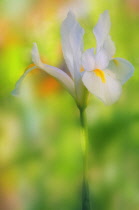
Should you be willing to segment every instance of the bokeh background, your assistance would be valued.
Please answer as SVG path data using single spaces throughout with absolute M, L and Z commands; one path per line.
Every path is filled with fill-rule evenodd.
M 124 58 L 132 62 L 135 67 L 135 71 L 134 75 L 123 87 L 123 92 L 119 101 L 115 104 L 111 106 L 106 106 L 93 96 L 90 97 L 89 104 L 87 110 L 89 138 L 89 183 L 93 210 L 139 210 L 139 78 L 138 74 L 139 66 L 139 0 L 133 0 L 35 0 L 0 0 L 0 210 L 81 210 L 81 204 L 82 156 L 80 141 L 80 129 L 79 114 L 75 104 L 72 98 L 55 80 L 45 73 L 38 71 L 28 74 L 22 86 L 20 98 L 12 97 L 11 92 L 14 88 L 16 82 L 25 70 L 26 67 L 32 62 L 30 53 L 33 42 L 37 42 L 43 60 L 47 63 L 61 68 L 67 71 L 63 58 L 61 47 L 60 26 L 70 8 L 72 9 L 83 28 L 87 31 L 84 37 L 85 49 L 93 47 L 96 43 L 92 33 L 92 29 L 96 23 L 100 14 L 105 10 L 108 9 L 110 13 L 112 23 L 111 34 L 117 48 L 116 56 Z

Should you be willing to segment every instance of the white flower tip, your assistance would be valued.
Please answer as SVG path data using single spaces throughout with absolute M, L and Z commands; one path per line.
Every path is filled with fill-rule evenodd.
M 110 17 L 109 12 L 110 11 L 106 10 L 101 14 L 102 19 L 106 20 L 110 25 Z
M 65 20 L 65 21 L 69 21 L 74 22 L 76 20 L 75 15 L 72 10 L 69 10 L 69 11 Z
M 67 17 L 75 17 L 75 15 L 71 9 L 70 9 L 67 15 Z
M 11 93 L 12 96 L 19 97 L 19 91 L 16 87 Z
M 32 52 L 31 51 L 32 57 L 32 59 L 33 63 L 37 65 L 38 67 L 41 63 L 40 57 L 39 53 L 38 48 L 36 43 L 33 43 Z
M 105 10 L 103 13 L 103 14 L 108 15 L 109 15 L 109 10 Z
M 111 21 L 110 20 L 109 10 L 106 10 L 99 16 L 103 19 L 101 20 L 105 20 L 106 18 L 107 21 Z
M 37 53 L 38 53 L 38 50 L 37 43 L 34 42 L 33 45 L 32 50 L 32 54 Z
M 37 47 L 37 43 L 35 42 L 34 41 L 33 46 Z

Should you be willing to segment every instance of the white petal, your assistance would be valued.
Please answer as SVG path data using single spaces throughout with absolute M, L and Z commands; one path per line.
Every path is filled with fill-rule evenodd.
M 94 48 L 92 48 L 87 50 L 83 53 L 82 58 L 82 64 L 83 68 L 87 71 L 92 71 L 95 67 L 95 61 Z
M 55 67 L 45 64 L 41 62 L 37 46 L 35 43 L 32 50 L 32 59 L 36 66 L 28 69 L 22 76 L 18 81 L 16 84 L 16 87 L 14 91 L 13 92 L 14 96 L 15 94 L 18 90 L 21 84 L 21 83 L 27 74 L 31 71 L 36 68 L 39 68 L 43 70 L 47 73 L 52 76 L 61 83 L 70 94 L 74 97 L 75 97 L 75 90 L 73 80 L 63 71 Z
M 33 63 L 37 65 L 38 66 L 40 66 L 42 64 L 39 53 L 38 48 L 36 43 L 33 43 L 32 52 L 31 51 L 32 55 L 32 59 Z
M 96 55 L 96 68 L 103 70 L 104 69 L 108 66 L 109 62 L 109 58 L 106 51 L 103 49 L 101 49 Z
M 69 12 L 66 19 L 64 21 L 62 25 L 61 31 L 62 41 L 62 47 L 65 60 L 68 67 L 73 78 L 77 77 L 80 75 L 81 56 L 82 49 L 83 45 L 83 37 L 84 31 L 80 25 L 78 23 L 75 18 L 74 14 L 71 12 Z
M 97 53 L 103 45 L 109 33 L 111 24 L 110 21 L 110 17 L 108 13 L 108 11 L 106 11 L 102 14 L 101 14 L 98 22 L 94 28 L 93 31 L 97 41 Z
M 15 88 L 12 92 L 12 95 L 15 96 L 19 96 L 20 92 L 20 87 L 22 83 L 22 82 L 28 73 L 33 70 L 37 68 L 38 67 L 34 66 L 32 67 L 25 71 L 25 72 L 19 79 L 16 83 Z
M 83 44 L 83 39 L 84 31 L 77 21 L 76 20 L 74 14 L 71 12 L 69 12 L 66 19 L 64 21 L 62 25 L 61 31 L 62 41 L 62 47 L 65 60 L 67 65 L 74 80 L 75 85 L 76 99 L 78 106 L 83 106 L 83 104 L 85 103 L 86 91 L 87 93 L 86 89 L 83 84 L 82 79 L 82 75 L 80 71 L 81 65 L 81 59 Z
M 106 52 L 110 60 L 114 55 L 116 50 L 116 49 L 113 41 L 112 41 L 110 36 L 108 36 L 104 42 L 103 47 L 103 48 Z
M 100 77 L 98 77 L 93 71 L 91 72 L 85 72 L 82 79 L 84 84 L 89 91 L 96 96 L 101 100 L 107 105 L 110 105 L 114 103 L 119 99 L 121 92 L 121 85 L 119 81 L 114 79 L 107 74 L 105 74 L 106 82 L 107 83 L 103 83 Z
M 122 85 L 123 84 L 132 76 L 134 72 L 134 68 L 132 64 L 128 61 L 122 58 L 114 58 L 114 59 L 110 61 L 108 68 L 109 70 L 109 75 L 110 73 L 112 77 L 117 79 L 121 81 Z

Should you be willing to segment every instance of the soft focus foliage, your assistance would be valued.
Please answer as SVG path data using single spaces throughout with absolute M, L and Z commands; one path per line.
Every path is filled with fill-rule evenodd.
M 50 0 L 52 1 L 39 0 L 35 1 L 31 0 L 0 0 L 0 6 L 1 10 L 0 15 L 0 61 L 1 65 L 0 88 L 0 209 L 5 210 L 53 210 L 57 209 L 64 210 L 75 210 L 80 209 L 80 199 L 82 172 L 82 157 L 79 132 L 80 126 L 78 118 L 79 114 L 74 102 L 70 95 L 52 78 L 42 72 L 38 71 L 33 72 L 33 77 L 28 75 L 24 82 L 22 89 L 21 98 L 16 98 L 11 96 L 11 92 L 17 80 L 31 62 L 30 50 L 34 41 L 38 43 L 41 54 L 46 63 L 59 67 L 67 71 L 63 58 L 61 49 L 60 30 L 60 25 L 71 7 L 74 11 L 81 25 L 85 28 L 86 32 L 84 39 L 85 43 L 85 49 L 93 46 L 95 40 L 91 31 L 98 19 L 100 13 L 107 9 L 109 10 L 111 16 L 112 26 L 111 34 L 117 48 L 116 56 L 125 58 L 131 62 L 135 67 L 135 75 L 124 85 L 122 95 L 119 101 L 115 104 L 111 106 L 106 106 L 93 96 L 90 97 L 89 104 L 87 110 L 89 133 L 89 181 L 92 203 L 94 206 L 94 210 L 138 210 L 139 206 L 139 118 L 139 79 L 138 75 L 139 57 L 139 5 L 138 0 L 92 0 L 58 0 Z

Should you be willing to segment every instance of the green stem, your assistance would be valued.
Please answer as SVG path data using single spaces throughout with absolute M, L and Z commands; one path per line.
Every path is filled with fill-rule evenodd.
M 87 171 L 88 173 L 88 161 L 87 163 L 88 157 L 87 158 L 88 154 L 88 136 L 86 122 L 86 117 L 85 110 L 80 109 L 80 114 L 81 130 L 81 135 L 82 133 L 81 138 L 82 138 L 81 140 L 83 155 L 83 175 L 82 192 L 82 210 L 91 210 L 89 195 L 88 178 Z

